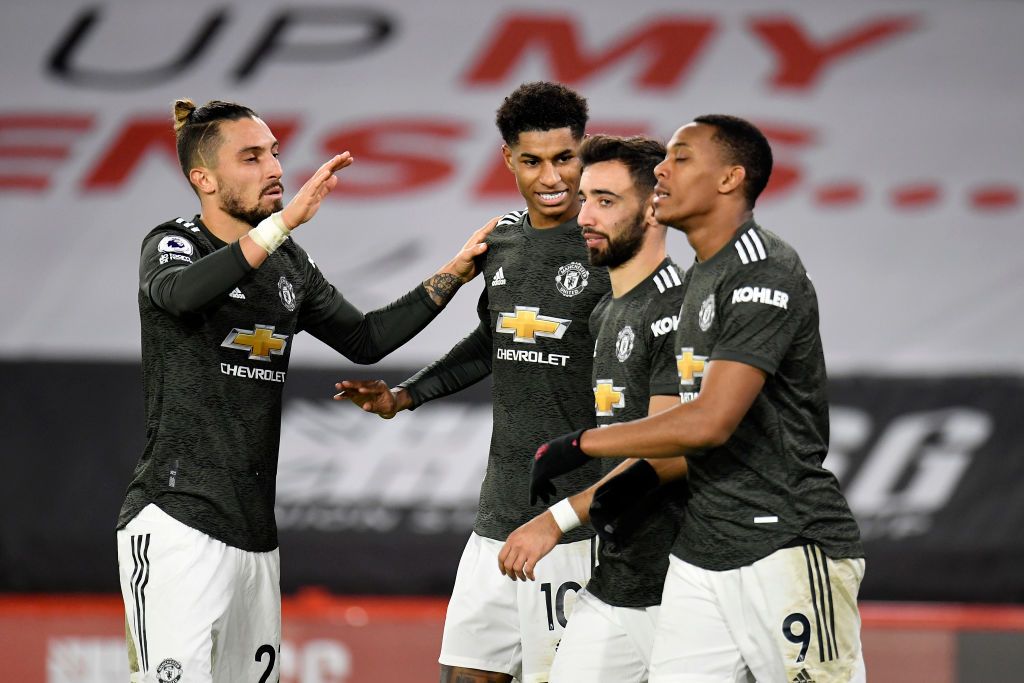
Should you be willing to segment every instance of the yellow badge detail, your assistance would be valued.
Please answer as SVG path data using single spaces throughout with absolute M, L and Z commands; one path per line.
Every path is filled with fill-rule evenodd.
M 595 410 L 597 416 L 613 416 L 615 408 L 625 408 L 625 387 L 615 387 L 612 379 L 599 379 L 593 390 L 595 397 Z
M 693 348 L 685 347 L 681 349 L 681 354 L 677 356 L 677 368 L 680 379 L 680 384 L 685 385 L 693 385 L 695 378 L 700 377 L 704 374 L 707 358 L 707 356 L 694 355 Z
M 249 352 L 249 360 L 271 361 L 271 355 L 282 355 L 287 345 L 288 335 L 275 334 L 273 326 L 256 324 L 254 330 L 250 330 L 235 328 L 225 339 L 220 346 Z
M 516 305 L 514 313 L 504 312 L 499 314 L 496 331 L 505 334 L 513 334 L 513 341 L 535 344 L 537 337 L 545 337 L 559 339 L 563 337 L 569 325 L 571 320 L 542 315 L 539 308 Z

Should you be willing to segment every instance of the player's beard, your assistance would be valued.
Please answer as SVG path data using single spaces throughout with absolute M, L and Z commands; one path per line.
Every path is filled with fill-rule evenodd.
M 240 194 L 231 189 L 225 188 L 221 194 L 221 209 L 229 215 L 254 227 L 273 213 L 283 209 L 283 200 L 279 198 L 275 200 L 269 208 L 262 205 L 258 199 L 254 205 L 246 206 Z M 284 187 L 279 183 L 273 183 L 261 189 L 260 199 L 270 190 L 277 187 Z
M 591 265 L 615 268 L 627 262 L 637 254 L 643 244 L 645 217 L 644 212 L 637 212 L 630 227 L 614 238 L 601 232 L 606 238 L 606 248 L 589 249 L 589 261 Z

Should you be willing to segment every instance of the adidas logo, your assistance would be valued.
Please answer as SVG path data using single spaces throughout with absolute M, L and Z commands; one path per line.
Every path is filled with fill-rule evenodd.
M 243 300 L 247 299 L 244 295 L 237 286 L 230 292 L 229 297 L 236 299 Z
M 506 285 L 507 282 L 504 276 L 503 271 L 503 267 L 499 267 L 498 271 L 494 275 L 491 282 L 491 286 L 499 286 Z
M 802 669 L 792 680 L 792 683 L 815 683 L 814 679 L 810 676 L 806 669 Z

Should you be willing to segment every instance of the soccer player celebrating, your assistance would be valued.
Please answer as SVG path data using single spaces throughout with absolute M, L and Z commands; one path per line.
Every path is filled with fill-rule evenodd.
M 674 347 L 683 403 L 657 415 L 600 429 L 584 429 L 552 440 L 537 449 L 531 485 L 547 491 L 552 477 L 591 463 L 591 457 L 633 456 L 647 458 L 687 456 L 690 494 L 671 553 L 652 654 L 652 682 L 703 681 L 864 681 L 857 596 L 865 565 L 859 532 L 835 477 L 822 464 L 828 448 L 828 410 L 824 358 L 819 332 L 816 293 L 793 247 L 753 221 L 753 206 L 770 177 L 772 157 L 768 141 L 755 126 L 734 116 L 703 115 L 674 133 L 664 160 L 656 167 L 655 218 L 685 233 L 697 259 L 686 275 Z
M 452 261 L 415 289 L 383 309 L 363 315 L 326 281 L 312 260 L 290 237 L 290 233 L 315 215 L 324 197 L 338 184 L 334 173 L 353 162 L 347 151 L 325 163 L 284 207 L 277 139 L 251 108 L 216 100 L 197 108 L 190 100 L 178 100 L 174 108 L 178 156 L 182 170 L 199 198 L 201 213 L 194 218 L 170 220 L 149 232 L 142 243 L 139 293 L 147 443 L 130 484 L 118 520 L 117 542 L 121 587 L 126 609 L 131 681 L 224 682 L 278 680 L 281 627 L 278 546 L 274 507 L 282 396 L 293 336 L 305 329 L 356 363 L 374 363 L 412 337 L 432 320 L 460 286 L 477 273 L 473 259 L 487 249 L 482 241 L 494 222 L 478 231 Z
M 637 419 L 679 404 L 673 337 L 683 290 L 681 272 L 665 252 L 666 229 L 653 218 L 654 167 L 665 157 L 665 145 L 648 138 L 621 138 L 599 135 L 588 138 L 579 149 L 583 167 L 580 189 L 583 204 L 578 220 L 589 247 L 591 264 L 608 268 L 612 289 L 595 308 L 589 321 L 596 340 L 592 375 L 596 420 L 600 426 Z M 660 483 L 685 476 L 684 458 L 654 460 L 627 460 L 613 471 L 625 473 L 568 498 L 553 509 L 568 520 L 567 528 L 589 519 L 591 503 L 597 496 L 591 521 L 606 542 L 600 544 L 598 566 L 576 605 L 557 652 L 551 672 L 551 683 L 646 682 L 655 626 L 671 546 L 676 534 L 685 484 L 680 481 L 659 488 Z M 562 528 L 550 510 L 512 532 L 499 556 L 500 571 L 514 579 L 532 579 L 535 573 L 521 571 L 524 566 L 532 568 L 561 538 Z
M 590 313 L 609 287 L 606 271 L 587 266 L 587 248 L 576 221 L 581 167 L 577 152 L 588 119 L 586 101 L 570 89 L 554 83 L 538 82 L 524 84 L 507 97 L 496 114 L 506 161 L 528 208 L 505 215 L 487 239 L 488 250 L 480 262 L 486 285 L 478 306 L 480 325 L 445 356 L 392 391 L 382 382 L 340 382 L 337 398 L 353 400 L 365 409 L 387 417 L 465 388 L 493 372 L 493 430 L 489 457 L 473 532 L 461 560 L 446 618 L 440 657 L 442 682 L 544 682 L 576 593 L 590 578 L 595 551 L 592 528 L 578 528 L 567 533 L 537 574 L 538 584 L 512 583 L 494 571 L 500 549 L 510 533 L 545 509 L 528 503 L 529 473 L 535 444 L 578 425 L 594 425 L 590 381 L 593 340 L 587 325 Z M 566 486 L 579 491 L 600 477 L 599 462 L 567 476 Z

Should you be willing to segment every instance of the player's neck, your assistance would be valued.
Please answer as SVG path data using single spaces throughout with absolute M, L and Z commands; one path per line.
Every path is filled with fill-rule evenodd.
M 619 298 L 627 294 L 651 275 L 667 256 L 663 229 L 660 235 L 650 235 L 645 241 L 643 246 L 629 261 L 613 268 L 608 269 L 613 298 Z
M 203 205 L 200 217 L 203 223 L 212 234 L 223 242 L 230 244 L 238 240 L 253 227 L 249 224 L 225 212 L 217 207 Z
M 695 252 L 698 262 L 703 262 L 709 260 L 732 240 L 737 230 L 743 223 L 752 218 L 752 210 L 745 209 L 741 211 L 724 211 L 706 215 L 689 221 L 681 228 L 686 235 L 689 243 Z
M 551 217 L 543 215 L 535 211 L 531 206 L 527 209 L 530 226 L 539 230 L 554 228 L 574 219 L 579 214 L 580 206 L 578 203 L 573 203 L 573 205 L 563 213 L 557 216 Z

